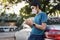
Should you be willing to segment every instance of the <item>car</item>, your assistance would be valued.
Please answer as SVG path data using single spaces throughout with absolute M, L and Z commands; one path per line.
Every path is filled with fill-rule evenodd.
M 0 28 L 0 32 L 9 32 L 11 30 L 8 28 Z
M 49 22 L 47 22 L 47 23 L 46 36 L 47 38 L 45 39 L 52 40 L 60 40 L 60 19 L 57 17 L 54 17 L 50 18 Z
M 11 30 L 8 28 L 3 28 L 4 32 L 9 32 Z
M 18 30 L 17 26 L 0 26 L 0 32 L 10 32 L 17 31 Z
M 3 28 L 0 28 L 0 32 L 4 32 Z

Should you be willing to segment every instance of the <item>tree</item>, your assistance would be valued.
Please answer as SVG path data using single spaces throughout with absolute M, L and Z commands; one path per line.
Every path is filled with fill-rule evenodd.
M 49 2 L 50 0 L 7 0 L 11 3 L 15 3 L 13 2 L 17 3 L 23 1 L 25 1 L 30 4 L 32 1 L 41 2 L 39 3 L 43 6 L 41 6 L 43 9 L 43 11 L 47 12 L 47 10 L 45 10 L 51 7 L 51 5 L 49 5 L 51 3 Z M 55 0 L 51 0 L 53 1 L 53 3 L 58 3 L 59 2 L 60 3 L 60 0 L 57 0 L 58 1 L 58 2 L 56 2 L 56 0 Z M 54 7 L 56 7 L 52 5 L 53 6 L 53 10 L 55 10 Z M 49 9 L 48 11 L 50 12 L 51 10 Z M 58 4 L 57 5 L 58 7 Z M 46 6 L 47 6 L 48 7 L 46 7 Z M 59 11 L 59 8 L 58 9 Z M 53 12 L 54 11 L 52 11 L 52 12 Z
M 50 0 L 26 0 L 30 4 L 30 2 L 32 2 L 32 1 L 40 2 L 40 3 L 42 5 L 41 7 L 43 8 L 43 11 L 47 12 L 48 14 L 56 11 L 56 10 L 60 10 L 60 0 L 57 0 L 58 2 L 56 2 L 56 0 L 52 0 L 53 1 L 53 3 L 57 3 L 57 5 L 55 6 L 54 5 L 50 4 Z M 53 7 L 51 10 L 50 7 Z M 48 10 L 49 12 L 47 12 Z M 59 3 L 58 2 L 59 2 Z
M 27 5 L 21 9 L 20 12 L 20 16 L 21 16 L 25 18 L 26 18 L 30 17 L 31 13 L 30 15 L 31 11 L 31 9 L 29 5 Z
M 8 14 L 5 13 L 5 11 L 1 13 L 1 16 L 4 17 Z
M 26 0 L 7 0 L 8 2 L 14 4 L 15 2 L 15 4 Z
M 57 1 L 55 0 L 54 1 L 52 0 L 53 1 L 51 4 L 50 0 L 7 0 L 9 3 L 16 4 L 23 1 L 27 1 L 25 2 L 30 4 L 32 1 L 39 2 L 40 2 L 41 6 L 41 7 L 43 10 L 44 11 L 48 13 L 46 14 L 51 14 L 56 12 L 56 10 L 60 11 L 60 0 L 57 0 L 59 2 L 55 2 Z M 20 16 L 22 17 L 20 21 L 22 21 L 24 17 L 25 18 L 28 18 L 36 15 L 29 14 L 32 12 L 31 11 L 30 7 L 31 6 L 27 5 L 21 9 L 20 12 Z M 14 16 L 12 15 L 11 15 L 12 17 Z M 54 5 L 55 3 L 56 5 Z M 56 3 L 57 3 L 58 4 L 56 4 Z M 5 7 L 6 9 L 6 6 Z M 52 7 L 52 8 L 51 9 L 51 7 Z M 22 22 L 20 22 L 20 23 L 21 23 Z
M 17 16 L 15 13 L 11 14 L 10 12 L 9 18 L 12 19 L 16 18 Z

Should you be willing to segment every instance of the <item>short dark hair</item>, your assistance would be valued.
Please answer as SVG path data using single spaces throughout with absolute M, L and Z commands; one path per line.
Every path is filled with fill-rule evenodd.
M 42 11 L 41 4 L 39 2 L 33 1 L 30 3 L 30 6 L 36 6 L 36 8 L 38 4 L 39 9 L 41 9 Z

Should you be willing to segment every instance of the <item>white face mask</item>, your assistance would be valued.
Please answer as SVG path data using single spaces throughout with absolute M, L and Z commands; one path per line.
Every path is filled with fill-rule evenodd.
M 36 9 L 32 9 L 32 14 L 36 14 L 37 12 L 37 10 Z

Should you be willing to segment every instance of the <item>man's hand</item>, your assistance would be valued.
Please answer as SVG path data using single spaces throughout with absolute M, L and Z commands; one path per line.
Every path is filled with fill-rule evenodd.
M 46 39 L 47 38 L 51 38 L 49 37 L 48 36 L 48 32 L 45 32 Z
M 33 24 L 33 21 L 31 20 L 26 20 L 25 23 L 26 24 L 30 26 L 34 25 Z

